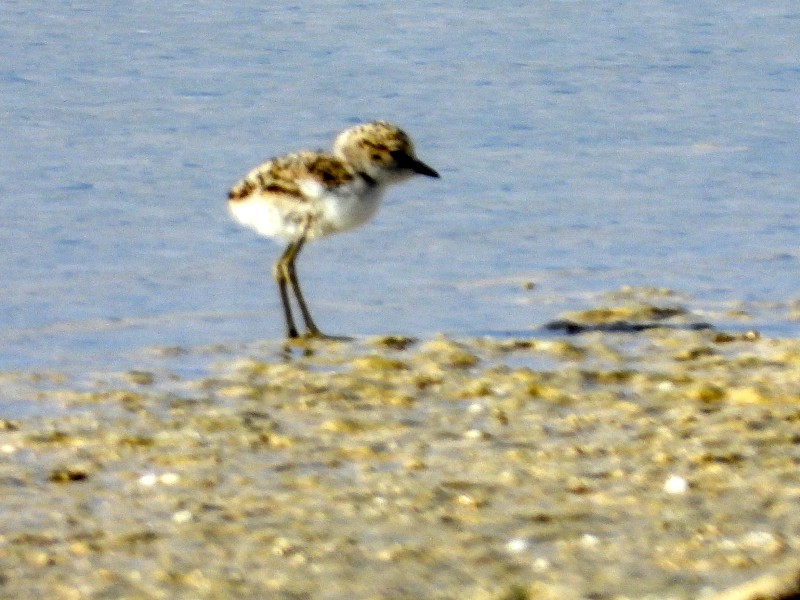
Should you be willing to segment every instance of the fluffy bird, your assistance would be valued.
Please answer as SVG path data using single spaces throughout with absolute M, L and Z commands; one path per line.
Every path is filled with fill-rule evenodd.
M 299 338 L 290 302 L 289 289 L 293 293 L 306 327 L 305 337 L 325 337 L 314 322 L 302 293 L 296 273 L 295 262 L 306 242 L 356 227 L 368 221 L 376 212 L 387 187 L 416 175 L 438 178 L 439 173 L 417 158 L 411 139 L 403 130 L 385 121 L 377 121 L 347 128 L 336 137 L 332 153 L 303 151 L 274 158 L 256 167 L 235 184 L 229 192 L 228 207 L 235 220 L 263 235 L 288 244 L 274 265 L 273 274 L 277 284 L 284 313 L 287 338 Z

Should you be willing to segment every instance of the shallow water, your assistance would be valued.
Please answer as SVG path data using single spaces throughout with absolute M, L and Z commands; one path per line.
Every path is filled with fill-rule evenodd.
M 77 368 L 114 364 L 145 347 L 244 343 L 283 335 L 279 304 L 267 271 L 280 249 L 230 222 L 223 204 L 228 187 L 252 166 L 278 152 L 327 146 L 337 130 L 364 119 L 387 118 L 402 124 L 414 137 L 421 157 L 444 176 L 391 190 L 377 219 L 366 228 L 308 247 L 298 267 L 318 323 L 332 333 L 425 335 L 439 330 L 459 335 L 534 331 L 565 310 L 592 305 L 623 285 L 676 289 L 679 301 L 723 324 L 727 309 L 744 309 L 754 316 L 741 327 L 757 326 L 777 335 L 795 335 L 799 324 L 791 317 L 800 272 L 797 157 L 800 152 L 800 9 L 791 3 L 704 2 L 689 3 L 502 2 L 490 10 L 477 3 L 411 2 L 396 5 L 322 2 L 259 8 L 248 2 L 88 3 L 7 2 L 0 18 L 8 58 L 1 67 L 0 201 L 5 209 L 0 235 L 6 261 L 0 272 L 0 369 Z

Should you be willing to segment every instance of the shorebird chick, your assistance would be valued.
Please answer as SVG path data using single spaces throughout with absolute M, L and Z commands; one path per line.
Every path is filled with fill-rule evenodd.
M 400 129 L 384 120 L 351 127 L 339 134 L 334 143 L 333 153 L 304 151 L 274 158 L 253 169 L 230 190 L 228 204 L 233 217 L 241 224 L 252 228 L 262 235 L 287 242 L 287 247 L 275 264 L 273 270 L 285 316 L 287 337 L 299 337 L 292 313 L 288 288 L 292 290 L 305 324 L 307 337 L 324 337 L 314 322 L 301 291 L 295 268 L 295 261 L 306 242 L 356 227 L 366 222 L 376 213 L 387 185 L 401 182 L 417 174 L 438 178 L 438 173 L 416 157 L 412 140 Z

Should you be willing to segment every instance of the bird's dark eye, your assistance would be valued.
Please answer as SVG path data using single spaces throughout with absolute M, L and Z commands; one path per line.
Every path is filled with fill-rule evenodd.
M 408 163 L 409 157 L 407 153 L 400 150 L 393 150 L 395 151 L 390 151 L 390 155 L 397 166 L 406 167 Z

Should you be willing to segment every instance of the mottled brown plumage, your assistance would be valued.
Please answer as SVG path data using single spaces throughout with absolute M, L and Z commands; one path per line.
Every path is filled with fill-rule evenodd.
M 313 179 L 326 186 L 338 186 L 353 180 L 354 174 L 347 164 L 331 154 L 305 151 L 274 158 L 258 166 L 251 171 L 230 190 L 229 199 L 236 201 L 243 200 L 254 194 L 266 193 L 285 194 L 296 198 L 301 201 L 307 200 L 299 187 L 299 182 L 308 179 Z

